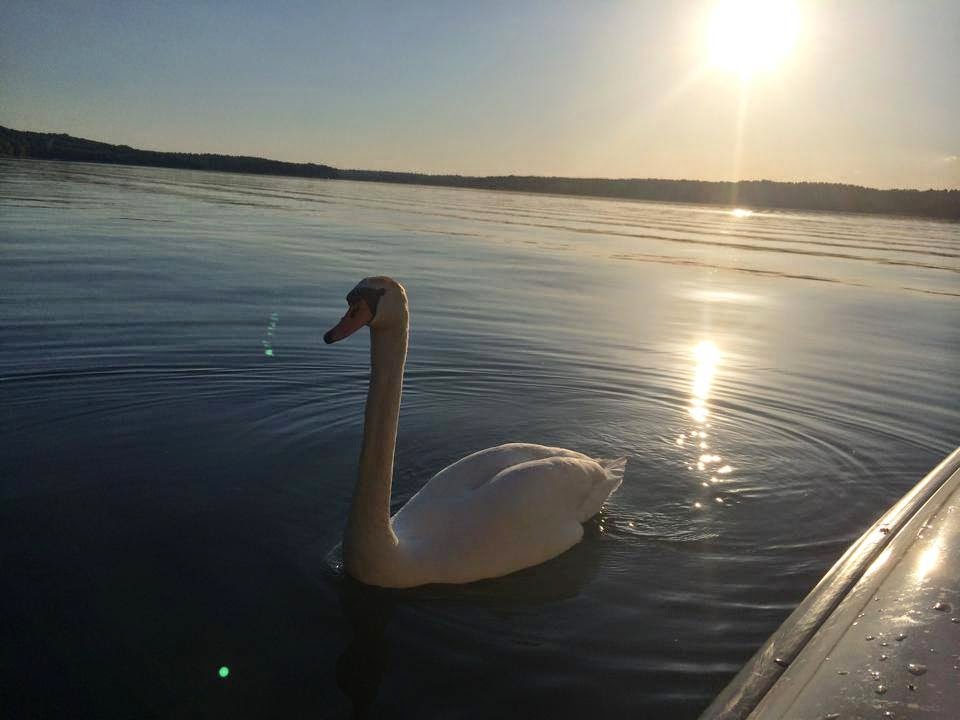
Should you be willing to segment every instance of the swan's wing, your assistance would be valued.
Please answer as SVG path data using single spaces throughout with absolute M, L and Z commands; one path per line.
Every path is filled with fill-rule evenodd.
M 553 456 L 520 463 L 507 468 L 476 490 L 456 497 L 414 498 L 394 517 L 394 528 L 401 543 L 407 547 L 414 567 L 432 582 L 462 582 L 503 575 L 540 563 L 558 555 L 579 542 L 583 533 L 581 523 L 597 512 L 606 498 L 620 485 L 625 462 L 601 463 L 585 457 Z
M 552 457 L 567 457 L 589 459 L 585 455 L 571 450 L 528 443 L 509 443 L 485 449 L 471 454 L 448 466 L 435 475 L 417 494 L 419 500 L 457 497 L 475 490 L 489 482 L 502 471 L 525 462 Z
M 492 503 L 505 513 L 509 505 L 512 513 L 519 513 L 528 518 L 568 518 L 583 523 L 599 511 L 603 503 L 621 484 L 626 462 L 625 458 L 613 461 L 597 461 L 587 457 L 556 456 L 527 462 L 503 470 L 488 484 L 479 490 L 478 495 L 496 498 Z

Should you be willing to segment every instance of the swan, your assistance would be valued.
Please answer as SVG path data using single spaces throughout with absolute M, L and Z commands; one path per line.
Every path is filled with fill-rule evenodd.
M 344 569 L 353 578 L 365 584 L 391 588 L 406 588 L 433 583 L 458 584 L 501 576 L 547 561 L 577 544 L 583 537 L 583 523 L 599 512 L 604 502 L 621 484 L 627 459 L 596 460 L 573 450 L 523 443 L 504 444 L 470 454 L 437 473 L 391 519 L 389 511 L 397 429 L 408 337 L 409 312 L 406 291 L 400 283 L 386 276 L 364 278 L 346 296 L 349 309 L 340 321 L 323 336 L 327 345 L 344 339 L 366 325 L 371 331 L 371 368 L 358 473 L 342 544 Z

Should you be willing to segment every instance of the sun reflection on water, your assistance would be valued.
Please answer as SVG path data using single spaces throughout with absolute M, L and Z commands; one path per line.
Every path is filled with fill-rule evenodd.
M 692 355 L 695 362 L 689 403 L 687 407 L 687 413 L 694 423 L 694 429 L 682 433 L 675 439 L 675 444 L 687 454 L 686 467 L 690 470 L 706 473 L 706 477 L 698 477 L 699 484 L 713 493 L 719 489 L 718 485 L 728 481 L 719 477 L 731 473 L 734 469 L 728 464 L 724 464 L 723 456 L 710 449 L 713 442 L 707 443 L 708 434 L 707 430 L 711 427 L 709 403 L 716 371 L 723 355 L 714 343 L 708 340 L 702 340 L 692 350 Z M 725 498 L 717 495 L 693 502 L 692 507 L 698 510 L 705 508 L 704 500 L 712 500 L 719 505 L 727 505 Z
M 720 358 L 720 353 L 715 344 L 709 341 L 702 341 L 695 347 L 693 352 L 696 363 L 693 386 L 693 394 L 688 412 L 695 422 L 702 425 L 706 420 L 709 414 L 706 403 L 709 397 L 716 366 Z

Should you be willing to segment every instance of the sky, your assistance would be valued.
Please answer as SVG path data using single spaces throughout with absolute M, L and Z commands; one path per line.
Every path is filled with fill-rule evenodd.
M 757 179 L 845 182 L 876 187 L 960 188 L 960 3 L 955 0 L 797 0 L 792 48 L 777 66 L 745 75 L 717 66 L 709 48 L 711 18 L 718 0 L 501 0 L 245 2 L 148 2 L 58 2 L 6 0 L 0 29 L 0 125 L 25 130 L 56 132 L 148 149 L 253 155 L 341 167 L 481 175 L 524 174 L 587 177 L 648 177 L 716 180 Z

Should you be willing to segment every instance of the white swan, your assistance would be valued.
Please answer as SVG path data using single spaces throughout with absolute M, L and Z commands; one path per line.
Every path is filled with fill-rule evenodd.
M 600 511 L 603 502 L 621 485 L 626 458 L 601 462 L 571 450 L 521 443 L 503 445 L 473 453 L 439 472 L 391 518 L 389 512 L 397 427 L 408 338 L 408 308 L 405 288 L 389 277 L 372 277 L 363 280 L 346 296 L 350 308 L 338 324 L 323 336 L 326 343 L 333 343 L 368 325 L 371 332 L 371 371 L 358 476 L 343 542 L 344 569 L 363 583 L 385 587 L 403 588 L 432 583 L 463 583 L 500 576 L 549 560 L 578 543 L 583 535 L 582 523 Z

